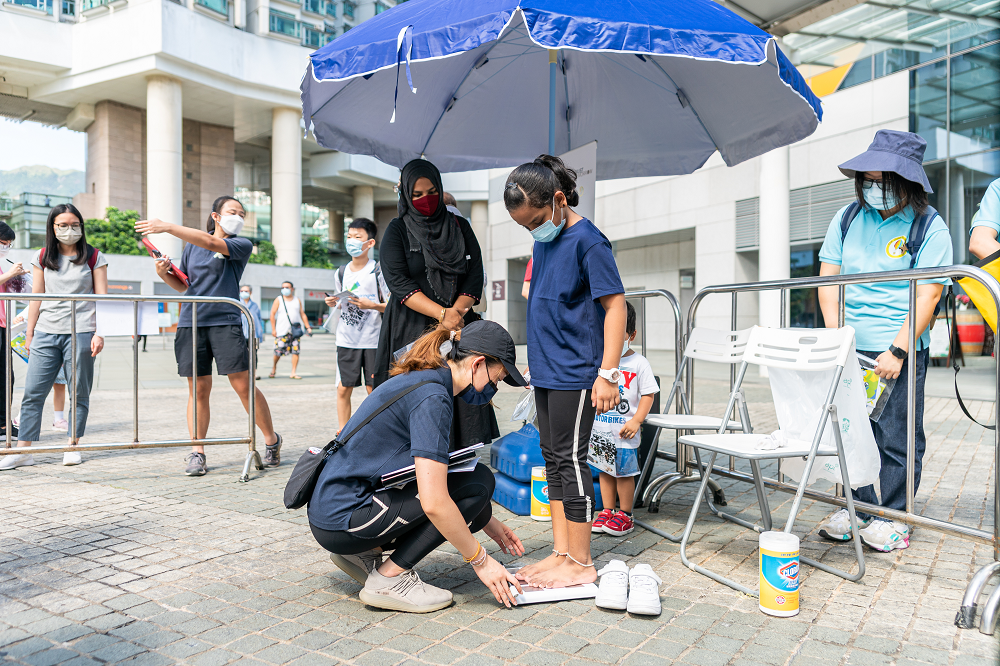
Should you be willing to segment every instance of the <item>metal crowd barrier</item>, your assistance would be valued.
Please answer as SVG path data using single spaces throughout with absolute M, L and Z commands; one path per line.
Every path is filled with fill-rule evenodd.
M 908 399 L 906 493 L 906 511 L 899 511 L 861 502 L 854 502 L 858 511 L 991 545 L 995 562 L 983 568 L 970 582 L 956 619 L 956 625 L 962 628 L 973 628 L 978 597 L 992 576 L 1000 573 L 1000 474 L 996 468 L 1000 457 L 1000 430 L 993 430 L 994 446 L 993 530 L 988 531 L 952 522 L 927 517 L 914 512 L 915 440 L 915 353 L 908 354 Z M 737 330 L 737 297 L 738 293 L 780 290 L 780 327 L 787 326 L 786 314 L 787 292 L 792 289 L 839 286 L 839 325 L 844 326 L 845 286 L 849 284 L 892 282 L 909 282 L 909 313 L 916 311 L 916 287 L 919 280 L 967 277 L 985 285 L 1000 310 L 1000 282 L 981 269 L 967 264 L 944 267 L 873 273 L 802 278 L 705 287 L 698 292 L 689 307 L 685 339 L 693 329 L 697 311 L 702 299 L 713 294 L 731 294 L 731 330 Z M 701 468 L 689 458 L 687 447 L 678 446 L 676 457 L 662 452 L 658 457 L 677 462 L 676 470 L 651 481 L 642 499 L 648 499 L 651 510 L 655 511 L 664 492 L 675 483 L 701 480 Z M 980 631 L 992 635 L 1000 618 L 1000 583 L 984 606 Z M 839 485 L 836 494 L 807 489 L 804 496 L 838 507 L 847 507 Z M 753 476 L 737 471 L 731 460 L 728 467 L 714 466 L 712 474 L 751 483 Z M 690 360 L 685 378 L 689 410 L 694 411 L 694 362 Z M 797 487 L 784 482 L 779 466 L 778 479 L 764 478 L 765 486 L 793 494 Z M 909 349 L 916 350 L 916 327 L 909 327 Z M 641 526 L 660 535 L 673 539 L 673 535 L 636 521 Z M 1000 362 L 995 369 L 996 394 L 1000 397 Z M 994 357 L 1000 361 L 1000 335 L 994 340 Z M 731 369 L 730 387 L 732 391 L 736 366 Z M 717 512 L 710 500 L 709 507 Z
M 12 447 L 10 404 L 13 392 L 12 349 L 8 339 L 5 349 L 7 371 L 5 379 L 6 417 L 6 434 L 5 447 L 0 448 L 0 456 L 25 454 L 124 449 L 135 449 L 240 444 L 247 444 L 249 448 L 240 479 L 241 483 L 248 481 L 251 464 L 259 471 L 265 470 L 259 454 L 255 447 L 256 427 L 255 349 L 258 343 L 252 317 L 247 307 L 237 300 L 223 297 L 207 297 L 159 295 L 138 296 L 82 294 L 0 293 L 0 302 L 5 307 L 8 330 L 13 319 L 14 301 L 69 301 L 71 310 L 71 333 L 72 351 L 71 374 L 69 378 L 71 409 L 69 437 L 76 441 L 76 424 L 77 402 L 76 377 L 77 370 L 76 303 L 81 301 L 108 302 L 131 302 L 133 306 L 133 440 L 129 442 L 80 444 L 71 447 L 54 445 L 19 447 Z M 199 304 L 224 303 L 236 306 L 249 324 L 249 381 L 248 414 L 249 432 L 247 437 L 141 441 L 139 434 L 138 366 L 139 352 L 139 302 L 190 303 L 192 319 L 192 374 L 197 375 L 197 310 Z M 198 432 L 197 381 L 192 382 L 192 421 L 195 438 Z

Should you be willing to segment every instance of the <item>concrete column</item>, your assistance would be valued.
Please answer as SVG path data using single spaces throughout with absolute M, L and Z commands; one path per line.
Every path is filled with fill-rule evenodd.
M 790 274 L 789 200 L 790 196 L 789 175 L 789 150 L 787 146 L 770 151 L 761 157 L 759 209 L 759 281 L 787 279 Z M 776 291 L 759 292 L 759 321 L 761 326 L 776 327 L 780 326 L 780 292 Z M 761 367 L 761 375 L 765 375 L 766 368 Z
M 332 209 L 328 209 L 328 239 L 330 243 L 337 243 L 343 246 L 344 240 L 344 213 Z
M 374 204 L 374 188 L 370 186 L 355 186 L 353 189 L 353 219 L 361 217 L 370 219 L 374 221 L 375 217 Z
M 954 263 L 965 263 L 968 244 L 968 237 L 966 229 L 965 211 L 964 184 L 965 169 L 953 164 L 951 168 L 949 188 L 949 208 L 947 220 L 950 229 L 954 251 Z M 944 199 L 939 194 L 939 200 Z
M 146 214 L 148 218 L 158 218 L 171 224 L 181 224 L 183 219 L 182 128 L 182 94 L 181 83 L 175 79 L 157 75 L 149 78 L 147 84 L 146 139 L 147 165 L 147 179 Z M 182 251 L 182 241 L 171 235 L 158 234 L 151 237 L 151 241 L 164 253 L 171 257 L 179 258 Z
M 292 108 L 274 108 L 272 117 L 271 166 L 271 214 L 272 240 L 277 254 L 276 265 L 300 266 L 302 262 L 301 195 L 301 135 L 300 128 L 301 110 Z

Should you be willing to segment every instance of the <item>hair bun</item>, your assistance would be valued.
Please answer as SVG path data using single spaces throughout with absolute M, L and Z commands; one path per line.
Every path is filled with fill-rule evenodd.
M 571 191 L 573 192 L 565 193 L 569 207 L 575 207 L 579 205 L 580 198 L 579 194 L 575 188 Z

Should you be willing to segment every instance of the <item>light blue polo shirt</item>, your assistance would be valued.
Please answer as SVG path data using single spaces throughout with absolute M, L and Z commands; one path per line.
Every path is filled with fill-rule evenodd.
M 972 219 L 971 228 L 981 226 L 989 228 L 1000 234 L 1000 177 L 991 183 L 983 197 L 980 204 L 979 209 Z
M 841 220 L 846 206 L 834 215 L 819 255 L 820 262 L 841 266 L 841 275 L 910 269 L 910 258 L 905 247 L 914 217 L 913 209 L 908 206 L 884 221 L 874 209 L 863 208 L 853 221 L 842 243 L 841 236 Z M 881 352 L 889 348 L 901 328 L 908 312 L 908 282 L 883 282 L 878 283 L 847 285 L 845 289 L 845 322 L 856 329 L 856 349 Z M 938 215 L 931 223 L 918 253 L 914 268 L 947 266 L 953 264 L 953 250 L 949 229 Z M 916 346 L 921 350 L 929 346 L 930 332 L 925 329 Z M 939 283 L 947 285 L 950 279 L 922 280 L 918 284 Z

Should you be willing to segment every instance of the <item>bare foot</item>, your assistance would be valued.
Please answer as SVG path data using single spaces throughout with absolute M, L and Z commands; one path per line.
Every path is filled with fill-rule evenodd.
M 596 568 L 592 566 L 583 567 L 567 559 L 558 566 L 551 569 L 541 575 L 537 575 L 531 582 L 532 586 L 543 588 L 557 588 L 596 582 L 597 578 Z
M 560 565 L 566 557 L 563 555 L 559 555 L 554 552 L 539 562 L 523 567 L 514 576 L 519 580 L 527 582 L 543 573 Z

